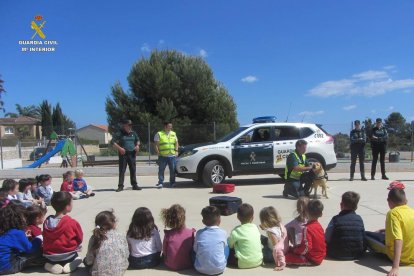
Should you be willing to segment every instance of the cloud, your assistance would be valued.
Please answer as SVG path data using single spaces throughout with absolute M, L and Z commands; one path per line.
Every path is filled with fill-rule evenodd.
M 369 70 L 358 74 L 354 74 L 352 77 L 356 79 L 363 80 L 371 80 L 384 79 L 389 78 L 388 72 L 382 71 Z
M 308 91 L 307 95 L 324 98 L 335 96 L 362 96 L 371 97 L 385 94 L 389 92 L 398 91 L 403 91 L 414 88 L 414 78 L 395 80 L 392 79 L 388 72 L 385 71 L 370 70 L 356 74 L 355 74 L 348 78 L 338 80 L 324 81 Z
M 390 111 L 394 110 L 394 106 L 390 106 L 386 109 L 389 111 Z
M 309 117 L 321 115 L 325 113 L 323 110 L 318 110 L 320 111 L 303 111 L 298 114 L 300 116 L 306 117 L 305 116 Z
M 257 77 L 252 75 L 249 75 L 241 79 L 242 82 L 251 83 L 257 82 L 258 80 L 258 78 Z
M 383 69 L 386 70 L 392 70 L 396 68 L 396 66 L 394 65 L 386 65 L 388 66 L 384 66 Z
M 354 105 L 343 106 L 342 109 L 346 111 L 349 111 L 354 109 L 358 106 L 356 105 L 352 104 Z
M 165 43 L 166 42 L 162 39 L 161 38 L 158 42 L 159 45 L 161 45 Z
M 201 49 L 199 50 L 199 54 L 202 58 L 206 58 L 208 55 L 207 51 L 203 49 Z
M 140 47 L 142 48 L 140 48 L 142 52 L 150 52 L 151 50 L 150 46 L 146 43 L 145 43 Z

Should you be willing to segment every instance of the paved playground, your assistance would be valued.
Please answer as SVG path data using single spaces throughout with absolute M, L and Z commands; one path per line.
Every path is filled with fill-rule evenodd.
M 205 188 L 190 181 L 179 179 L 177 188 L 159 190 L 154 187 L 157 182 L 156 176 L 140 176 L 138 179 L 143 191 L 132 191 L 128 185 L 128 177 L 126 181 L 126 190 L 120 193 L 113 192 L 117 185 L 117 177 L 86 177 L 87 183 L 95 188 L 96 194 L 94 198 L 76 201 L 71 216 L 78 220 L 84 229 L 84 249 L 81 253 L 82 258 L 86 253 L 86 247 L 93 228 L 94 217 L 99 211 L 113 208 L 119 221 L 117 229 L 121 232 L 126 233 L 130 220 L 135 209 L 140 206 L 145 206 L 151 209 L 163 237 L 162 226 L 159 216 L 161 208 L 169 206 L 174 203 L 181 203 L 187 210 L 187 226 L 199 229 L 203 227 L 200 213 L 202 208 L 206 206 L 210 197 L 214 196 L 209 188 Z M 358 180 L 349 183 L 347 173 L 329 173 L 329 199 L 322 199 L 325 208 L 321 222 L 325 228 L 331 217 L 339 212 L 340 194 L 351 189 L 360 193 L 361 199 L 357 213 L 363 217 L 367 230 L 375 230 L 384 227 L 385 217 L 388 207 L 386 202 L 388 181 L 381 180 L 362 182 Z M 282 195 L 283 183 L 281 179 L 275 176 L 268 176 L 238 177 L 230 181 L 237 184 L 236 191 L 229 195 L 243 198 L 244 202 L 252 204 L 257 215 L 262 207 L 274 205 L 280 213 L 285 223 L 294 218 L 295 200 L 284 199 Z M 325 260 L 321 266 L 315 267 L 286 268 L 283 272 L 274 272 L 271 266 L 263 267 L 247 270 L 242 270 L 227 268 L 224 274 L 231 275 L 256 275 L 261 274 L 274 275 L 275 273 L 299 275 L 360 275 L 383 275 L 391 268 L 391 262 L 368 254 L 364 258 L 358 261 L 341 261 Z M 393 180 L 400 180 L 406 184 L 406 190 L 411 207 L 414 202 L 414 172 L 389 172 L 389 177 Z M 126 275 L 165 275 L 178 273 L 169 271 L 161 265 L 159 268 L 140 271 L 127 271 Z M 222 217 L 221 227 L 229 233 L 234 226 L 239 225 L 236 215 Z M 401 267 L 400 275 L 413 275 L 414 267 Z M 41 268 L 24 273 L 31 275 L 47 275 Z M 88 275 L 85 267 L 81 267 L 72 275 Z M 186 275 L 198 275 L 194 269 L 177 272 Z M 60 178 L 54 178 L 52 185 L 57 190 L 61 183 Z M 258 214 L 253 221 L 259 223 Z M 54 209 L 50 208 L 48 213 L 52 213 Z

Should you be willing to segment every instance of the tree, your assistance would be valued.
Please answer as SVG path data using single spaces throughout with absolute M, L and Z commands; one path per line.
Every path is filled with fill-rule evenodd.
M 411 137 L 410 124 L 406 122 L 406 120 L 401 113 L 397 112 L 393 112 L 385 119 L 384 126 L 388 129 L 389 133 L 388 145 L 389 149 L 394 150 L 409 150 L 409 148 Z
M 26 106 L 21 106 L 20 104 L 16 104 L 16 109 L 19 115 L 21 116 L 25 116 L 35 118 L 40 118 L 40 110 L 39 106 L 32 105 Z
M 4 101 L 2 99 L 2 94 L 3 94 L 7 91 L 4 88 L 3 84 L 4 82 L 1 77 L 1 74 L 0 76 L 0 111 L 1 109 L 4 113 L 5 112 L 4 105 Z
M 112 85 L 111 94 L 106 101 L 106 109 L 110 131 L 114 132 L 121 118 L 130 118 L 136 124 L 145 126 L 149 122 L 153 126 L 160 128 L 164 121 L 172 121 L 182 144 L 197 142 L 202 140 L 211 139 L 212 135 L 211 126 L 214 121 L 220 126 L 218 136 L 226 133 L 238 127 L 236 105 L 225 87 L 214 78 L 212 71 L 202 58 L 188 56 L 173 50 L 165 50 L 161 51 L 153 51 L 148 59 L 142 58 L 133 65 L 128 77 L 129 91 L 124 91 L 119 82 Z M 209 127 L 199 131 L 184 131 L 184 127 L 191 124 L 201 124 Z
M 65 133 L 65 123 L 62 110 L 59 103 L 57 103 L 55 107 L 53 109 L 52 118 L 53 128 L 56 133 L 60 135 L 64 135 Z
M 334 135 L 334 149 L 335 151 L 338 155 L 349 152 L 350 146 L 350 139 L 349 135 L 341 133 L 338 133 Z
M 53 125 L 52 112 L 52 108 L 50 104 L 49 104 L 47 100 L 45 100 L 40 104 L 41 124 L 42 128 L 43 136 L 50 137 L 50 136 L 53 131 Z

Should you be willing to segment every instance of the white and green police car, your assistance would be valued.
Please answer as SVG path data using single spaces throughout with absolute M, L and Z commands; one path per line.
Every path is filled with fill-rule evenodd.
M 283 177 L 286 160 L 287 156 L 294 150 L 296 141 L 300 139 L 305 139 L 308 143 L 306 156 L 310 162 L 320 162 L 326 170 L 335 168 L 337 161 L 334 149 L 334 140 L 320 125 L 305 123 L 275 122 L 276 117 L 260 117 L 254 119 L 252 124 L 241 127 L 214 143 L 189 145 L 182 148 L 177 160 L 176 171 L 178 177 L 191 179 L 201 182 L 207 186 L 223 182 L 225 178 L 237 175 L 268 174 L 278 174 Z

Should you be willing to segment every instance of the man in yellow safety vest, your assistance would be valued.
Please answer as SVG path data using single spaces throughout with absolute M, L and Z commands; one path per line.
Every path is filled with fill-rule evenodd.
M 159 167 L 158 176 L 159 180 L 157 186 L 158 188 L 162 188 L 164 184 L 164 172 L 167 165 L 168 165 L 170 173 L 170 187 L 175 187 L 175 175 L 176 157 L 178 153 L 178 139 L 176 133 L 172 129 L 172 122 L 164 122 L 164 130 L 157 132 L 154 138 L 156 152 L 158 155 L 158 163 Z
M 285 184 L 283 194 L 284 197 L 292 196 L 296 198 L 301 197 L 299 196 L 304 196 L 304 192 L 301 188 L 300 178 L 303 173 L 308 171 L 312 169 L 307 160 L 305 154 L 307 146 L 307 142 L 304 140 L 298 140 L 295 145 L 295 151 L 289 154 L 286 161 L 285 174 Z

